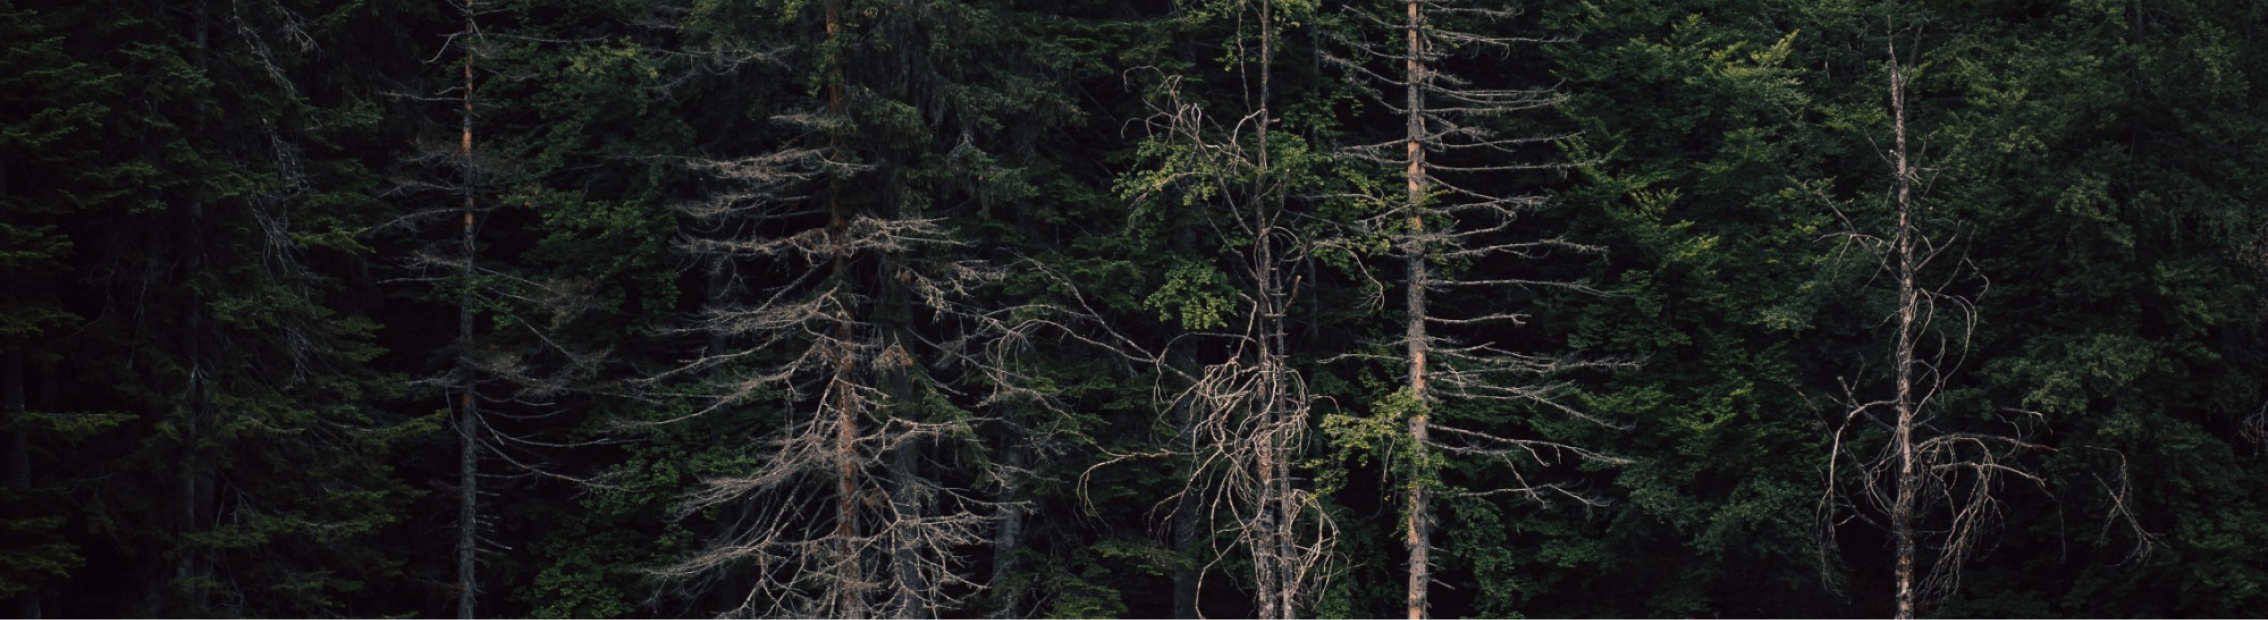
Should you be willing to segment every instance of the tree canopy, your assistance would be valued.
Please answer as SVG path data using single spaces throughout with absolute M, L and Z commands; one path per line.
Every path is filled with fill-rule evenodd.
M 1329 0 L 0 0 L 0 566 L 0 593 L 14 616 L 677 617 L 2249 616 L 2268 601 L 2268 103 L 2268 5 L 2248 0 Z

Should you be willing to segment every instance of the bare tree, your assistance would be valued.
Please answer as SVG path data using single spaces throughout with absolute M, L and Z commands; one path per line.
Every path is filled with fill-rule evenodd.
M 1946 223 L 1924 200 L 1930 171 L 1917 162 L 1909 132 L 1907 95 L 1914 74 L 1899 55 L 1894 34 L 1888 46 L 1887 70 L 1892 142 L 1883 154 L 1893 172 L 1888 194 L 1889 230 L 1867 234 L 1845 213 L 1842 239 L 1872 256 L 1893 288 L 1888 394 L 1870 401 L 1856 395 L 1866 388 L 1845 384 L 1843 401 L 1846 407 L 1833 431 L 1826 494 L 1820 508 L 1826 550 L 1833 548 L 1834 529 L 1854 516 L 1879 517 L 1892 538 L 1895 612 L 1898 618 L 1913 618 L 1957 586 L 1962 564 L 1984 544 L 2000 518 L 2002 479 L 2010 477 L 2044 487 L 2046 482 L 2016 462 L 2021 455 L 2054 450 L 2028 440 L 2026 421 L 2038 415 L 2022 412 L 2005 433 L 1955 431 L 1940 402 L 1949 378 L 1962 364 L 1976 317 L 1975 299 L 1949 292 L 1956 284 L 1977 278 L 1972 266 L 1955 252 L 1959 236 L 1934 237 L 1932 229 Z M 1860 515 L 1851 508 L 1862 502 L 1879 515 Z M 1924 560 L 1925 541 L 1934 553 Z
M 1183 97 L 1180 76 L 1165 76 L 1149 90 L 1148 147 L 1163 155 L 1160 167 L 1129 176 L 1133 202 L 1147 206 L 1182 204 L 1214 234 L 1238 249 L 1224 263 L 1237 290 L 1232 311 L 1219 318 L 1225 330 L 1190 334 L 1168 347 L 1190 347 L 1188 354 L 1138 355 L 1161 370 L 1160 377 L 1182 386 L 1160 400 L 1187 415 L 1182 438 L 1166 455 L 1188 459 L 1190 476 L 1181 494 L 1168 504 L 1196 503 L 1197 520 L 1209 527 L 1214 539 L 1242 549 L 1250 558 L 1257 616 L 1289 619 L 1317 590 L 1335 542 L 1335 529 L 1300 476 L 1313 404 L 1302 375 L 1292 364 L 1287 322 L 1313 242 L 1292 204 L 1293 181 L 1270 162 L 1273 55 L 1283 22 L 1273 0 L 1248 0 L 1232 5 L 1238 23 L 1236 66 L 1246 85 L 1245 113 L 1224 124 L 1204 106 Z M 1216 360 L 1192 370 L 1166 363 L 1170 359 Z M 1213 567 L 1231 551 L 1217 547 L 1199 575 Z M 1104 464 L 1144 455 L 1125 455 Z
M 675 394 L 698 402 L 694 417 L 731 409 L 779 408 L 778 421 L 755 430 L 753 466 L 743 474 L 713 477 L 682 503 L 686 514 L 717 507 L 719 533 L 708 547 L 658 571 L 659 576 L 700 591 L 729 587 L 738 600 L 726 615 L 818 617 L 926 617 L 955 608 L 984 586 L 972 573 L 968 556 L 997 524 L 993 499 L 981 496 L 939 462 L 939 457 L 976 448 L 973 429 L 991 408 L 1032 402 L 1007 360 L 1025 334 L 1016 308 L 985 308 L 975 292 L 1002 276 L 1002 270 L 971 258 L 941 218 L 897 201 L 887 171 L 860 148 L 855 98 L 876 96 L 845 70 L 843 2 L 819 3 L 822 43 L 799 48 L 791 56 L 824 70 L 823 108 L 774 115 L 773 122 L 802 137 L 797 145 L 751 157 L 689 161 L 720 189 L 679 208 L 696 227 L 680 239 L 680 248 L 713 271 L 724 287 L 688 330 L 711 343 L 698 358 L 652 380 L 658 395 L 689 382 Z M 889 18 L 916 19 L 919 6 L 903 6 Z
M 1502 194 L 1472 180 L 1508 172 L 1563 170 L 1567 164 L 1538 161 L 1524 150 L 1568 138 L 1557 134 L 1508 134 L 1498 129 L 1504 117 L 1553 105 L 1564 99 L 1550 87 L 1487 86 L 1443 70 L 1448 59 L 1486 53 L 1508 55 L 1527 47 L 1560 41 L 1554 38 L 1497 36 L 1455 27 L 1504 23 L 1520 13 L 1499 3 L 1461 0 L 1400 0 L 1398 15 L 1358 3 L 1347 11 L 1354 28 L 1334 34 L 1337 42 L 1351 54 L 1326 56 L 1383 107 L 1402 116 L 1405 130 L 1398 139 L 1349 147 L 1342 151 L 1358 160 L 1397 169 L 1404 192 L 1400 197 L 1363 197 L 1384 207 L 1362 225 L 1371 234 L 1388 238 L 1404 272 L 1402 357 L 1365 356 L 1404 365 L 1407 427 L 1402 456 L 1411 467 L 1405 482 L 1406 614 L 1414 620 L 1428 615 L 1437 459 L 1434 454 L 1499 460 L 1519 471 L 1514 455 L 1545 462 L 1569 457 L 1613 462 L 1601 453 L 1555 442 L 1507 437 L 1442 425 L 1429 414 L 1443 400 L 1528 404 L 1605 423 L 1557 400 L 1566 372 L 1581 368 L 1623 368 L 1625 362 L 1518 353 L 1488 342 L 1466 342 L 1437 333 L 1493 324 L 1524 325 L 1527 315 L 1515 311 L 1452 317 L 1428 305 L 1434 295 L 1476 290 L 1552 288 L 1597 292 L 1578 282 L 1522 277 L 1459 278 L 1435 269 L 1436 264 L 1504 259 L 1538 259 L 1554 253 L 1598 253 L 1604 249 L 1555 237 L 1515 234 L 1519 218 L 1549 205 L 1542 196 Z M 1518 493 L 1541 501 L 1548 494 L 1581 498 L 1560 485 L 1521 478 L 1517 487 L 1484 491 Z

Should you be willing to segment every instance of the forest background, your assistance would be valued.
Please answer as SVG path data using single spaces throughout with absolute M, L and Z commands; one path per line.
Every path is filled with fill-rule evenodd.
M 1435 0 L 0 0 L 0 466 L 0 597 L 18 617 L 58 616 L 1644 616 L 2255 616 L 2268 595 L 2268 82 L 2268 3 L 2246 0 L 1599 0 L 1537 3 Z

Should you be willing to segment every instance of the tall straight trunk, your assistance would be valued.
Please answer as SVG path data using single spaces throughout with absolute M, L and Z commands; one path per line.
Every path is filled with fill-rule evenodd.
M 1293 508 L 1288 492 L 1288 446 L 1284 438 L 1287 409 L 1283 360 L 1283 312 L 1271 224 L 1269 135 L 1272 123 L 1270 106 L 1273 41 L 1272 0 L 1259 1 L 1260 42 L 1257 111 L 1257 166 L 1251 203 L 1252 230 L 1257 234 L 1252 269 L 1258 292 L 1260 339 L 1259 353 L 1266 393 L 1261 400 L 1260 428 L 1264 429 L 1257 461 L 1260 517 L 1256 526 L 1254 561 L 1260 600 L 1260 618 L 1293 618 L 1296 590 L 1291 585 L 1290 550 Z
M 479 587 L 476 557 L 477 553 L 480 426 L 476 371 L 470 361 L 474 330 L 470 283 L 475 273 L 477 220 L 475 211 L 473 131 L 473 55 L 468 48 L 463 63 L 462 119 L 462 184 L 463 213 L 462 232 L 463 258 L 462 269 L 467 289 L 460 292 L 458 348 L 458 370 L 461 376 L 459 413 L 456 430 L 460 436 L 460 505 L 456 546 L 458 599 L 457 614 L 459 618 L 476 618 Z M 466 33 L 475 32 L 470 4 L 465 7 Z
M 1890 89 L 1895 135 L 1893 159 L 1896 177 L 1897 228 L 1893 242 L 1898 263 L 1898 322 L 1894 359 L 1896 378 L 1896 424 L 1893 430 L 1898 462 L 1895 495 L 1891 517 L 1895 548 L 1896 614 L 1899 619 L 1914 619 L 1918 613 L 1914 580 L 1916 569 L 1915 517 L 1919 479 L 1912 440 L 1916 418 L 1913 378 L 1915 363 L 1915 330 L 1919 317 L 1919 293 L 1915 280 L 1917 262 L 1911 194 L 1913 174 L 1908 158 L 1904 98 L 1905 76 L 1897 60 L 1894 41 L 1891 45 Z
M 896 592 L 890 615 L 899 618 L 931 618 L 935 612 L 923 602 L 930 586 L 920 570 L 918 552 L 913 541 L 904 536 L 894 536 L 893 563 L 895 572 Z M 892 509 L 902 519 L 926 513 L 919 487 L 918 443 L 910 443 L 893 450 L 888 467 L 892 482 L 891 499 Z
M 995 498 L 1002 512 L 997 520 L 993 545 L 994 564 L 989 586 L 1001 602 L 1000 609 L 995 612 L 996 617 L 1018 617 L 1016 607 L 1023 594 L 1017 557 L 1021 549 L 1025 515 L 1020 496 L 1022 478 L 1027 459 L 1023 448 L 1012 439 L 1003 451 L 1003 459 L 1007 466 L 1002 485 Z
M 1261 503 L 1253 541 L 1254 567 L 1260 608 L 1257 617 L 1271 619 L 1289 616 L 1279 608 L 1282 589 L 1280 578 L 1282 555 L 1274 550 L 1281 525 L 1278 521 L 1274 499 L 1275 486 L 1274 473 L 1276 456 L 1272 438 L 1266 438 L 1258 456 L 1258 467 Z
M 1275 462 L 1275 495 L 1278 505 L 1277 512 L 1280 517 L 1276 530 L 1276 552 L 1280 561 L 1279 576 L 1280 581 L 1278 606 L 1281 618 L 1287 619 L 1296 618 L 1297 610 L 1295 604 L 1301 592 L 1302 577 L 1298 572 L 1304 569 L 1293 562 L 1297 545 L 1294 526 L 1300 508 L 1293 490 L 1291 467 L 1292 452 L 1297 446 L 1285 441 Z
M 206 551 L 187 541 L 190 536 L 207 531 L 211 525 L 207 517 L 215 506 L 213 473 L 200 445 L 214 422 L 209 391 L 209 370 L 205 365 L 204 335 L 207 329 L 202 299 L 191 286 L 191 301 L 186 306 L 188 328 L 184 340 L 189 369 L 187 401 L 184 408 L 187 413 L 182 440 L 183 456 L 179 483 L 180 522 L 178 534 L 184 547 L 175 566 L 176 584 L 193 610 L 205 610 L 209 588 L 202 585 L 211 570 Z M 206 206 L 200 201 L 192 201 L 188 206 L 183 235 L 186 239 L 180 281 L 190 282 L 204 267 L 201 223 Z
M 895 574 L 889 615 L 899 618 L 931 618 L 936 612 L 925 603 L 931 585 L 921 570 L 917 541 L 903 535 L 890 537 L 893 545 L 891 567 Z M 922 449 L 920 441 L 902 442 L 891 451 L 885 467 L 890 480 L 890 506 L 897 519 L 917 518 L 929 512 L 922 487 L 919 459 Z M 877 373 L 893 404 L 911 403 L 914 398 L 910 362 L 884 363 Z M 886 263 L 885 272 L 896 271 Z M 897 296 L 883 295 L 887 299 Z
M 856 399 L 842 398 L 834 408 L 837 503 L 837 543 L 844 565 L 837 593 L 840 607 L 835 612 L 842 617 L 862 617 L 869 614 L 865 607 L 864 568 L 855 539 L 861 536 L 858 509 L 858 486 L 859 466 L 857 417 L 859 413 L 852 404 Z M 848 276 L 847 254 L 848 216 L 842 203 L 841 178 L 831 175 L 828 186 L 829 236 L 833 249 L 831 259 L 832 277 L 839 280 Z M 854 337 L 854 327 L 845 316 L 837 325 L 838 356 L 835 381 L 840 385 L 855 385 L 857 366 L 856 351 L 847 347 Z M 827 91 L 829 113 L 839 119 L 846 113 L 842 83 L 844 78 L 839 57 L 826 60 L 830 73 Z M 825 38 L 830 44 L 842 33 L 842 0 L 825 0 Z M 840 147 L 839 140 L 831 140 L 831 146 Z
M 5 482 L 11 500 L 5 516 L 14 519 L 27 518 L 30 504 L 25 498 L 32 488 L 32 465 L 30 457 L 29 427 L 25 419 L 24 353 L 12 347 L 0 356 L 0 423 L 7 427 L 7 456 Z M 9 612 L 16 618 L 41 618 L 41 590 L 35 587 L 19 593 L 12 598 Z M 0 199 L 6 195 L 4 173 L 0 173 Z
M 207 554 L 186 541 L 188 536 L 206 531 L 208 525 L 205 518 L 213 505 L 214 484 L 200 447 L 212 421 L 207 375 L 209 371 L 204 365 L 203 337 L 205 324 L 201 300 L 196 297 L 192 288 L 192 302 L 188 304 L 189 328 L 185 339 L 189 370 L 189 387 L 186 404 L 187 416 L 182 440 L 184 455 L 180 481 L 180 533 L 186 546 L 175 567 L 177 583 L 195 609 L 204 609 L 206 588 L 198 584 L 208 571 Z M 199 226 L 204 206 L 200 201 L 189 204 L 189 224 L 186 229 L 188 259 L 183 262 L 184 281 L 203 269 Z
M 205 531 L 204 517 L 212 505 L 213 484 L 199 447 L 211 421 L 208 387 L 208 370 L 204 365 L 203 337 L 206 330 L 203 301 L 194 286 L 189 286 L 190 302 L 186 306 L 188 328 L 184 340 L 189 370 L 186 408 L 188 415 L 183 436 L 184 455 L 180 482 L 181 535 L 185 546 L 175 566 L 177 583 L 194 609 L 203 610 L 206 605 L 206 588 L 198 584 L 209 570 L 205 552 L 186 543 L 188 535 Z M 187 205 L 184 224 L 180 231 L 184 239 L 183 260 L 178 282 L 192 282 L 203 270 L 204 253 L 202 224 L 206 204 L 193 198 Z M 210 22 L 206 2 L 199 2 L 194 10 L 194 63 L 201 72 L 207 68 Z
M 1421 86 L 1425 69 L 1422 60 L 1421 11 L 1419 0 L 1407 0 L 1407 43 L 1405 87 L 1406 91 L 1405 123 L 1407 160 L 1406 179 L 1409 237 L 1404 246 L 1407 277 L 1405 343 L 1408 366 L 1408 386 L 1415 409 L 1408 422 L 1411 460 L 1415 463 L 1407 492 L 1406 542 L 1407 552 L 1406 618 L 1417 620 L 1427 617 L 1430 578 L 1431 511 L 1423 467 L 1425 462 L 1429 405 L 1427 386 L 1427 256 L 1423 245 L 1426 222 L 1422 209 L 1425 196 L 1423 94 Z

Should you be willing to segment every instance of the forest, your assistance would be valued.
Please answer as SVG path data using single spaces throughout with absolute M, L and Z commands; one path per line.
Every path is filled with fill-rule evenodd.
M 13 617 L 2253 617 L 2268 605 L 2268 81 L 2268 1 L 2222 0 L 0 0 L 0 597 Z

